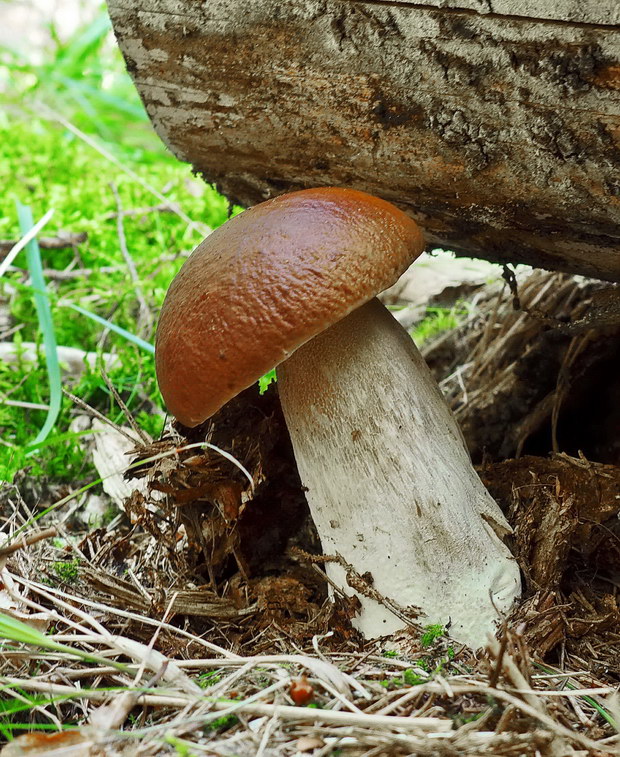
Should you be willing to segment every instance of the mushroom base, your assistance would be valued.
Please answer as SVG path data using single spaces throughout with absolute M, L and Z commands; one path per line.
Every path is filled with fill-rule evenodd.
M 511 530 L 500 509 L 483 486 L 470 461 L 460 430 L 429 370 L 410 337 L 377 300 L 372 300 L 297 350 L 277 371 L 280 397 L 309 506 L 326 555 L 339 555 L 360 574 L 371 573 L 373 588 L 402 607 L 419 607 L 419 622 L 446 624 L 452 637 L 474 648 L 481 646 L 520 593 L 519 568 L 501 538 Z M 405 621 L 385 605 L 357 592 L 348 585 L 343 567 L 335 563 L 327 563 L 328 576 L 349 595 L 357 594 L 362 607 L 353 624 L 369 639 L 391 633 L 405 626 Z

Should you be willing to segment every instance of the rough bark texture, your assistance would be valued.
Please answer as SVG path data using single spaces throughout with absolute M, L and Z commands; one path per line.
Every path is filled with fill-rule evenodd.
M 437 0 L 393 2 L 375 0 L 110 0 L 110 11 L 121 49 L 159 135 L 179 158 L 190 162 L 235 201 L 248 205 L 291 189 L 333 184 L 363 189 L 399 204 L 426 228 L 429 243 L 497 261 L 518 261 L 620 281 L 620 3 L 613 0 Z

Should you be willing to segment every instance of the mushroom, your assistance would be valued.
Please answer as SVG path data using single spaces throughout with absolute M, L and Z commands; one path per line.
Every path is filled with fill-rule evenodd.
M 368 639 L 392 633 L 405 625 L 400 608 L 415 608 L 422 622 L 448 624 L 451 636 L 475 648 L 483 644 L 520 592 L 519 568 L 502 540 L 511 528 L 473 469 L 459 428 L 413 341 L 374 295 L 391 285 L 424 248 L 424 238 L 414 221 L 390 203 L 353 189 L 323 188 L 295 192 L 261 203 L 226 222 L 197 247 L 171 284 L 160 314 L 156 340 L 156 369 L 160 389 L 170 412 L 185 426 L 197 426 L 275 365 L 281 402 L 310 509 L 325 554 L 340 558 L 327 564 L 328 577 L 343 591 L 358 598 L 362 606 L 353 622 Z M 347 584 L 347 566 L 370 578 L 374 592 Z

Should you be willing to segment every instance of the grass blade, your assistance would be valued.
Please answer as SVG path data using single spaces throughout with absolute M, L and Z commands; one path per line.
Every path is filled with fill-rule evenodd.
M 150 354 L 154 354 L 155 350 L 154 346 L 148 342 L 119 326 L 85 309 L 78 305 L 71 303 L 62 303 L 64 306 L 69 307 L 92 320 L 122 336 Z
M 56 340 L 49 301 L 46 290 L 39 248 L 36 238 L 32 238 L 26 246 L 27 265 L 29 272 L 34 293 L 34 300 L 40 328 L 42 333 L 45 350 L 49 389 L 50 393 L 49 409 L 44 423 L 33 443 L 37 444 L 46 439 L 55 424 L 60 411 L 62 394 L 61 389 L 61 374 L 58 360 Z M 26 235 L 30 231 L 34 224 L 31 208 L 16 202 L 19 223 L 22 235 Z
M 48 222 L 51 218 L 54 212 L 51 208 L 35 225 L 31 227 L 28 233 L 24 236 L 15 244 L 4 258 L 0 264 L 0 277 L 4 276 L 4 275 L 13 262 L 15 258 L 24 247 L 26 247 L 30 239 L 34 238 L 38 233 Z
M 68 654 L 87 662 L 93 662 L 110 666 L 124 672 L 128 671 L 128 666 L 103 656 L 92 653 L 86 653 L 78 649 L 65 645 L 56 642 L 48 636 L 23 622 L 0 611 L 0 637 L 15 642 L 43 648 L 53 651 Z

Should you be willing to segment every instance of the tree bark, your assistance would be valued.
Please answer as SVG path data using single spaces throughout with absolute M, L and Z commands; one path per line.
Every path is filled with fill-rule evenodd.
M 614 0 L 356 0 L 110 0 L 110 15 L 127 64 L 158 133 L 174 153 L 219 186 L 231 199 L 247 206 L 288 190 L 321 185 L 349 186 L 382 196 L 408 211 L 427 232 L 429 244 L 500 262 L 520 262 L 620 281 L 620 4 Z

